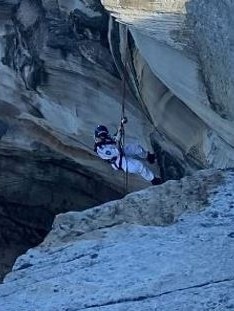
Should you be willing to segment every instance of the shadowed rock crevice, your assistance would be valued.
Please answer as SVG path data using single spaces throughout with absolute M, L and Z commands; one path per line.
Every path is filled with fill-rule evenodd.
M 47 74 L 44 66 L 44 62 L 40 57 L 40 51 L 46 36 L 46 26 L 45 11 L 42 6 L 41 1 L 36 1 L 32 2 L 24 0 L 17 4 L 12 11 L 12 26 L 9 26 L 5 36 L 6 46 L 5 55 L 2 59 L 2 63 L 10 67 L 20 74 L 23 81 L 24 81 L 26 89 L 31 90 L 36 90 L 38 85 L 46 83 L 47 79 Z
M 124 299 L 116 301 L 111 301 L 106 303 L 102 305 L 94 305 L 84 306 L 86 307 L 78 310 L 83 310 L 95 308 L 101 308 L 107 306 L 112 306 L 124 304 L 129 303 L 141 302 L 158 298 L 168 295 L 175 294 L 178 292 L 183 292 L 186 296 L 186 291 L 192 290 L 198 288 L 196 289 L 201 289 L 205 287 L 211 287 L 217 284 L 229 282 L 231 286 L 234 280 L 234 279 L 229 278 L 231 279 L 217 280 L 219 281 L 210 282 L 202 284 L 198 284 L 190 287 L 176 289 L 172 291 L 163 292 L 157 295 L 153 295 L 134 297 L 128 297 L 130 298 L 125 297 Z
M 0 198 L 0 227 L 1 225 L 0 233 L 1 255 L 0 264 L 1 262 L 0 277 L 1 282 L 5 275 L 11 270 L 16 258 L 32 247 L 34 247 L 41 243 L 50 230 L 55 216 L 51 211 L 43 209 L 42 206 L 33 206 L 24 205 L 19 203 L 6 201 L 2 195 Z
M 58 4 L 48 9 L 47 5 L 43 6 L 43 1 L 36 1 L 32 3 L 27 0 L 22 0 L 16 5 L 12 11 L 12 26 L 10 26 L 5 37 L 6 44 L 5 55 L 2 59 L 3 64 L 7 65 L 20 73 L 21 77 L 25 84 L 26 89 L 33 90 L 37 90 L 37 87 L 48 83 L 48 74 L 41 53 L 46 46 L 55 49 L 59 49 L 61 53 L 61 57 L 66 59 L 69 53 L 76 57 L 82 57 L 89 62 L 94 64 L 98 64 L 116 77 L 118 74 L 110 54 L 107 35 L 108 25 L 108 16 L 99 3 L 94 8 L 97 16 L 92 18 L 78 9 L 71 11 L 69 15 L 60 8 Z
M 121 194 L 111 188 L 97 176 L 90 172 L 86 171 L 81 167 L 68 159 L 65 159 L 51 151 L 47 150 L 40 145 L 41 151 L 39 152 L 38 145 L 36 154 L 31 151 L 23 150 L 8 147 L 7 149 L 0 149 L 0 163 L 1 175 L 5 178 L 0 180 L 0 240 L 2 256 L 0 260 L 1 264 L 0 275 L 1 280 L 6 273 L 10 271 L 12 265 L 17 257 L 28 249 L 41 243 L 50 230 L 53 221 L 56 214 L 71 210 L 82 210 L 110 200 L 113 198 L 120 198 Z

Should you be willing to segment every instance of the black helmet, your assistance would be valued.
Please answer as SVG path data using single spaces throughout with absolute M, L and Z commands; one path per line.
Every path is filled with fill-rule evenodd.
M 102 125 L 98 125 L 96 129 L 95 130 L 95 138 L 106 138 L 109 134 L 109 132 L 106 126 Z

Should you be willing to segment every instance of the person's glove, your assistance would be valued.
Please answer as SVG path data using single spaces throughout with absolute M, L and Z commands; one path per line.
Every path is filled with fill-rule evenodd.
M 121 124 L 126 124 L 128 121 L 127 117 L 123 117 L 121 121 Z

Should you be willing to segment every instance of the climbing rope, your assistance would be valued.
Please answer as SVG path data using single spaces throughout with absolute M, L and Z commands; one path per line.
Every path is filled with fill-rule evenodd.
M 128 31 L 126 27 L 125 29 L 124 40 L 123 44 L 124 50 L 123 58 L 124 56 L 123 65 L 123 70 L 122 87 L 122 91 L 121 110 L 120 131 L 121 137 L 120 142 L 120 146 L 123 157 L 124 156 L 125 140 L 125 131 L 124 124 L 127 123 L 127 119 L 125 115 L 125 103 L 126 91 L 126 87 L 127 69 L 126 71 L 127 63 L 127 49 Z M 126 164 L 126 168 L 124 176 L 125 195 L 126 194 L 128 193 L 128 161 L 126 157 L 125 158 Z

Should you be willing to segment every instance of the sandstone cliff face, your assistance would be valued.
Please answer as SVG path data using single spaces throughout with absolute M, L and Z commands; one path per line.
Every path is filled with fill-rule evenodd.
M 208 311 L 213 310 L 234 310 L 234 272 L 233 268 L 234 238 L 233 226 L 234 216 L 234 198 L 233 194 L 234 174 L 230 171 L 201 171 L 195 175 L 178 181 L 170 181 L 158 187 L 153 187 L 128 195 L 124 199 L 112 202 L 81 212 L 71 212 L 59 215 L 56 219 L 51 232 L 40 246 L 30 250 L 16 261 L 12 273 L 8 274 L 0 288 L 0 311 L 16 311 L 41 310 L 45 311 L 100 310 L 107 311 L 143 310 L 152 311 L 158 309 L 163 311 L 178 310 Z
M 0 69 L 1 73 L 0 88 L 0 175 L 0 212 L 1 218 L 0 241 L 3 248 L 9 249 L 0 260 L 3 266 L 8 262 L 8 270 L 15 258 L 14 246 L 22 244 L 21 252 L 42 240 L 50 228 L 54 215 L 67 210 L 81 210 L 122 196 L 124 192 L 124 178 L 122 174 L 113 172 L 109 166 L 98 159 L 93 151 L 93 130 L 98 123 L 105 123 L 114 132 L 120 119 L 121 87 L 122 83 L 111 54 L 108 41 L 108 16 L 101 4 L 95 1 L 84 2 L 80 1 L 0 1 Z M 131 139 L 144 137 L 143 131 L 148 131 L 149 127 L 139 108 L 135 107 L 136 100 L 129 92 L 126 96 L 127 111 L 131 111 L 129 126 L 134 129 Z M 147 186 L 141 179 L 135 179 L 128 190 L 135 190 Z M 147 146 L 146 138 L 141 142 Z
M 164 139 L 158 139 L 161 145 L 177 158 L 180 154 L 175 152 L 175 145 L 181 151 L 183 161 L 194 161 L 203 167 L 232 167 L 234 158 L 233 148 L 234 144 L 233 137 L 234 130 L 233 123 L 233 96 L 234 92 L 233 75 L 233 18 L 231 14 L 234 5 L 232 1 L 175 0 L 167 1 L 125 1 L 101 0 L 104 5 L 118 21 L 125 24 L 129 30 L 131 39 L 128 46 L 131 51 L 129 57 L 135 71 L 135 84 L 144 103 L 154 125 Z
M 19 246 L 21 252 L 42 240 L 49 229 L 55 214 L 69 210 L 80 210 L 124 196 L 124 175 L 120 172 L 113 172 L 109 166 L 98 159 L 93 152 L 93 128 L 100 123 L 105 123 L 113 133 L 120 120 L 123 80 L 125 74 L 128 89 L 126 95 L 126 111 L 129 121 L 126 131 L 127 141 L 140 141 L 145 148 L 157 150 L 160 170 L 166 180 L 178 178 L 200 168 L 214 167 L 219 168 L 233 167 L 233 65 L 232 60 L 233 42 L 232 29 L 233 19 L 231 13 L 234 4 L 224 1 L 174 1 L 120 1 L 68 0 L 43 0 L 39 1 L 21 0 L 0 0 L 0 169 L 0 212 L 1 218 L 0 241 L 5 253 L 5 246 L 13 243 L 3 260 L 4 266 L 10 257 L 12 262 L 15 257 L 15 244 Z M 131 175 L 129 182 L 129 192 L 145 188 L 149 184 Z

